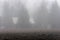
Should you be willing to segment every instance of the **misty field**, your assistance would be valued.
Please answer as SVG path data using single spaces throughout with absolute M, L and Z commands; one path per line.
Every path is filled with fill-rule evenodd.
M 44 32 L 40 31 L 38 32 L 23 32 L 17 33 L 19 32 L 13 33 L 7 33 L 9 32 L 5 33 L 0 33 L 0 40 L 60 40 L 60 32 Z

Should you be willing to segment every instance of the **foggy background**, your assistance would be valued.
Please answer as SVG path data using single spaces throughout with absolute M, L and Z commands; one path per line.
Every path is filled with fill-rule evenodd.
M 0 0 L 0 29 L 9 29 L 14 28 L 12 29 L 23 28 L 33 28 L 46 29 L 60 29 L 60 0 Z

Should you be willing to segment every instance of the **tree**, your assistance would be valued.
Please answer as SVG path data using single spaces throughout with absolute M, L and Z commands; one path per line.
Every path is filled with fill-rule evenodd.
M 59 10 L 60 8 L 59 8 L 56 0 L 55 1 L 52 5 L 51 11 L 50 14 L 49 18 L 50 16 L 49 21 L 49 22 L 52 26 L 52 28 L 56 28 L 60 27 L 60 20 L 59 16 L 60 18 L 60 14 Z
M 2 25 L 2 17 L 0 15 L 0 28 Z
M 6 0 L 4 3 L 4 7 L 3 16 L 3 25 L 8 28 L 11 27 L 12 27 L 13 24 L 12 17 L 11 9 L 9 8 L 9 4 Z
M 47 23 L 47 17 L 48 13 L 47 6 L 46 2 L 43 0 L 40 8 L 38 8 L 38 9 L 35 16 L 37 16 L 35 18 L 36 26 L 37 24 L 36 28 L 37 26 L 41 28 L 43 28 L 41 27 L 46 28 L 47 26 L 48 21 Z
M 16 25 L 17 29 L 18 27 L 23 28 L 27 28 L 31 27 L 29 21 L 29 17 L 28 13 L 26 9 L 23 5 L 23 3 L 22 5 L 19 1 L 15 6 L 16 6 L 16 8 L 13 15 L 14 17 L 18 17 L 18 21 Z

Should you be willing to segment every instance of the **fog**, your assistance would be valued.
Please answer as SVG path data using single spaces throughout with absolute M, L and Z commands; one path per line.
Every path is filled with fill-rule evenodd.
M 47 30 L 51 29 L 49 30 L 54 29 L 60 29 L 60 0 L 0 0 L 0 29 L 22 29 L 26 28 L 26 29 L 30 28 L 29 29 L 33 28 L 34 29 L 47 29 Z

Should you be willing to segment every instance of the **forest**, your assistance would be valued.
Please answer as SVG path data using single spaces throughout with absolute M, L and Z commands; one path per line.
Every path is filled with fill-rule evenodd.
M 37 3 L 38 1 L 35 4 L 32 8 L 29 8 L 29 5 L 27 6 L 22 3 L 21 0 L 14 0 L 13 1 L 11 0 L 11 1 L 8 1 L 8 0 L 3 2 L 4 2 L 1 4 L 2 5 L 0 10 L 2 10 L 2 11 L 0 11 L 0 14 L 3 14 L 0 16 L 0 27 L 1 27 L 1 29 L 5 29 L 6 28 L 7 29 L 13 28 L 14 29 L 15 28 L 15 29 L 18 29 L 18 28 L 40 28 L 40 29 L 59 29 L 60 28 L 60 7 L 59 6 L 57 0 L 54 1 L 53 3 L 52 3 L 48 9 L 47 3 L 46 0 L 42 0 L 41 3 Z M 37 4 L 39 4 L 38 6 Z M 25 3 L 26 4 L 26 3 Z M 33 4 L 33 3 L 32 4 Z M 36 5 L 36 6 L 35 5 Z M 35 7 L 34 6 L 35 6 Z M 34 8 L 33 7 L 34 7 Z

